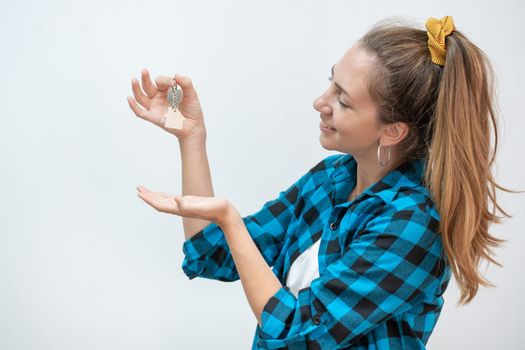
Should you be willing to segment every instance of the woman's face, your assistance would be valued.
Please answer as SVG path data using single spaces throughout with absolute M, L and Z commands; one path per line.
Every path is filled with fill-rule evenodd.
M 336 64 L 332 67 L 333 73 L 330 84 L 325 92 L 314 101 L 313 106 L 320 114 L 321 122 L 335 129 L 329 131 L 321 130 L 320 143 L 325 149 L 334 150 L 359 156 L 368 154 L 372 151 L 376 152 L 378 143 L 383 130 L 377 116 L 377 109 L 368 94 L 366 82 L 368 70 L 374 62 L 372 58 L 355 43 Z

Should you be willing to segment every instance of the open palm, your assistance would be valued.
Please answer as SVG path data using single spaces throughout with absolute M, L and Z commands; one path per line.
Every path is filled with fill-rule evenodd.
M 213 221 L 221 227 L 232 214 L 236 212 L 232 205 L 227 199 L 220 197 L 206 197 L 190 195 L 180 196 L 157 191 L 152 191 L 143 186 L 137 186 L 138 196 L 155 209 L 159 211 L 185 217 L 195 218 Z

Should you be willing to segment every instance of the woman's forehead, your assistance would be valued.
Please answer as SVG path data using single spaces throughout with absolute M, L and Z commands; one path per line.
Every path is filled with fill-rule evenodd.
M 371 103 L 368 93 L 367 86 L 368 72 L 374 62 L 371 56 L 365 51 L 355 45 L 352 46 L 338 62 L 333 65 L 334 81 L 341 86 L 341 90 L 345 90 L 350 98 L 362 104 L 366 104 Z
M 361 49 L 358 45 L 354 44 L 351 48 L 347 50 L 341 59 L 334 65 L 334 69 L 341 81 L 348 80 L 362 79 L 366 77 L 371 66 L 374 62 L 370 54 L 368 54 L 365 50 Z

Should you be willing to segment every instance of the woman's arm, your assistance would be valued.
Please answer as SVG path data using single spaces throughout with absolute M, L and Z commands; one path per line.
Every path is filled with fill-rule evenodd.
M 275 198 L 264 203 L 261 209 L 254 213 L 243 217 L 243 224 L 268 266 L 274 266 L 279 255 L 291 225 L 297 218 L 304 205 L 303 192 L 304 194 L 303 184 L 307 187 L 307 191 L 314 191 L 321 184 L 316 180 L 324 177 L 323 172 L 329 172 L 333 165 L 334 160 L 338 159 L 338 155 L 325 157 L 286 189 L 280 192 Z M 237 281 L 239 277 L 229 246 L 221 227 L 215 223 L 211 223 L 182 244 L 185 258 L 182 264 L 183 271 L 191 279 L 198 277 L 209 278 L 224 281 Z
M 206 197 L 212 197 L 214 196 L 208 159 L 206 149 L 206 138 L 204 134 L 202 137 L 196 138 L 189 140 L 179 140 L 180 149 L 182 164 L 182 195 L 192 195 Z M 209 225 L 212 221 L 194 218 L 183 217 L 183 225 L 185 237 L 188 240 L 205 227 Z
M 264 307 L 272 296 L 283 286 L 264 259 L 250 235 L 240 215 L 234 215 L 222 227 L 227 242 L 234 261 L 246 295 L 251 308 L 260 326 L 261 324 L 261 315 Z
M 135 115 L 156 125 L 166 131 L 176 136 L 179 142 L 182 161 L 182 194 L 209 197 L 213 197 L 213 191 L 205 144 L 206 138 L 206 131 L 203 113 L 195 87 L 189 77 L 176 74 L 175 77 L 159 76 L 155 79 L 156 84 L 152 83 L 148 69 L 142 69 L 142 89 L 138 79 L 132 78 L 132 88 L 135 99 L 128 97 L 128 102 Z M 176 104 L 177 108 L 185 117 L 181 128 L 172 128 L 165 125 L 165 115 L 171 106 L 168 100 L 168 90 L 180 85 L 182 89 L 182 100 Z M 199 219 L 183 217 L 184 232 L 186 239 L 193 236 L 203 228 L 209 225 L 211 221 Z

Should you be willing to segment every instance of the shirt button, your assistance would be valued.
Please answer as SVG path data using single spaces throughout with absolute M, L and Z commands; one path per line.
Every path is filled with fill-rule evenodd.
M 316 316 L 313 316 L 312 320 L 315 325 L 319 325 L 321 322 L 321 320 L 319 316 L 315 315 Z
M 337 223 L 332 222 L 331 224 L 330 222 L 330 229 L 332 230 L 336 230 L 337 228 Z

